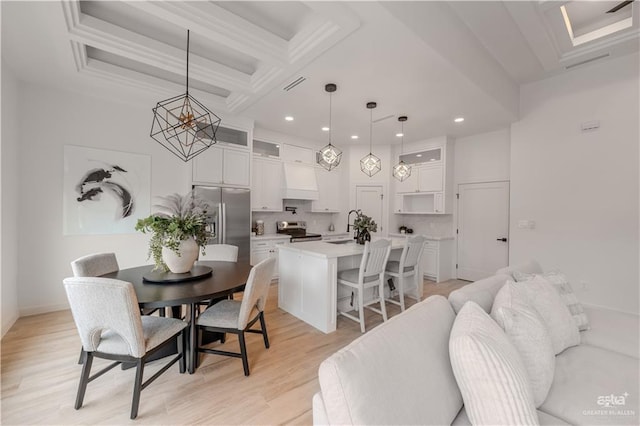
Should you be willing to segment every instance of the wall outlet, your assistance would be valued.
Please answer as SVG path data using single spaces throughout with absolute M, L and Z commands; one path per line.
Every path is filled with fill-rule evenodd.
M 518 220 L 517 225 L 518 228 L 521 229 L 535 229 L 536 224 L 535 221 L 531 220 Z

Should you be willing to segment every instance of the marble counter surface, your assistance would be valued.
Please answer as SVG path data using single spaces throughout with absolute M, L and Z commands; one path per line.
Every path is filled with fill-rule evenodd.
M 359 255 L 363 253 L 364 245 L 357 244 L 355 241 L 349 241 L 345 243 L 339 244 L 321 241 L 310 241 L 278 246 L 279 251 L 286 250 L 328 259 Z M 405 243 L 405 238 L 390 238 L 393 249 L 403 248 Z
M 438 241 L 445 240 L 452 240 L 455 238 L 452 236 L 438 236 L 419 234 L 415 233 L 411 234 L 391 233 L 387 234 L 391 237 L 402 238 L 409 236 L 409 237 L 414 236 L 421 235 L 425 236 L 428 240 Z
M 265 235 L 255 236 L 251 236 L 251 240 L 253 241 L 268 240 L 284 240 L 288 241 L 291 237 L 289 235 L 277 234 L 263 234 Z

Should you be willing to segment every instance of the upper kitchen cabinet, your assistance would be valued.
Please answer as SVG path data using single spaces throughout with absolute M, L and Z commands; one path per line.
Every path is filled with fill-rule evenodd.
M 260 211 L 281 212 L 283 209 L 283 166 L 281 161 L 270 159 L 255 157 L 253 160 L 253 170 L 251 192 L 251 205 L 253 211 Z
M 398 193 L 431 192 L 439 192 L 443 190 L 443 182 L 444 176 L 442 164 L 435 164 L 433 165 L 412 165 L 411 176 L 402 182 L 397 182 L 396 191 Z
M 453 206 L 453 141 L 445 140 L 442 146 L 432 147 L 401 155 L 398 157 L 412 167 L 411 174 L 404 182 L 394 181 L 395 197 L 394 212 L 398 214 L 452 214 Z
M 311 211 L 321 213 L 337 213 L 341 211 L 340 201 L 341 173 L 339 170 L 328 171 L 321 168 L 316 168 L 316 173 L 319 195 L 319 199 L 311 202 Z
M 313 149 L 286 144 L 281 145 L 280 155 L 281 159 L 285 161 L 313 165 L 315 164 L 315 155 Z
M 217 143 L 194 158 L 192 165 L 192 178 L 193 184 L 209 184 L 240 187 L 250 187 L 250 154 L 248 148 L 248 133 L 244 131 L 220 127 L 216 133 Z

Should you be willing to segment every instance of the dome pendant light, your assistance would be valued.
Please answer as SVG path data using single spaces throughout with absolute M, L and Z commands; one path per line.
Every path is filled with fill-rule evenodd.
M 189 94 L 189 30 L 187 30 L 186 81 L 186 93 L 158 102 L 153 111 L 154 116 L 150 136 L 168 150 L 186 162 L 190 160 L 217 142 L 216 135 L 221 119 Z
M 411 173 L 411 167 L 405 164 L 405 163 L 401 158 L 399 162 L 393 168 L 393 176 L 401 182 L 410 177 Z M 408 120 L 407 116 L 401 116 L 397 118 L 401 123 L 401 147 L 400 158 L 403 153 L 404 129 L 404 122 Z
M 360 161 L 361 171 L 371 177 L 377 173 L 381 171 L 381 160 L 376 156 L 372 154 L 372 131 L 373 121 L 372 117 L 373 109 L 377 107 L 376 102 L 368 102 L 366 106 L 370 111 L 370 152 L 367 156 L 363 157 Z
M 342 154 L 342 151 L 336 147 L 332 145 L 331 141 L 332 131 L 332 93 L 337 90 L 337 85 L 330 83 L 325 86 L 325 91 L 329 93 L 329 106 L 330 104 L 329 113 L 329 143 L 318 151 L 317 162 L 318 164 L 327 170 L 330 171 L 337 167 L 340 163 Z

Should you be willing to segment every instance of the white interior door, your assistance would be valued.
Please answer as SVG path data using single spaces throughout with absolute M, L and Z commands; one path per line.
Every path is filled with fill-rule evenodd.
M 377 224 L 377 233 L 370 233 L 373 235 L 379 235 L 383 230 L 382 222 L 383 216 L 383 193 L 382 186 L 356 186 L 356 209 L 360 209 L 364 215 L 370 216 Z
M 508 265 L 509 193 L 509 182 L 493 182 L 489 183 L 465 184 L 459 184 L 458 215 L 457 256 L 457 278 L 474 281 L 485 278 L 494 274 L 496 270 Z

